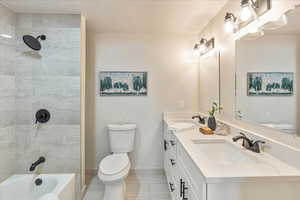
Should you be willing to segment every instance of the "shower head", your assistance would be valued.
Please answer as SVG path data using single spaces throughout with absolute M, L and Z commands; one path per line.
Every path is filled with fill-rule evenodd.
M 39 40 L 46 40 L 46 36 L 44 35 L 40 35 L 37 37 L 36 38 L 30 35 L 24 35 L 23 38 L 24 43 L 29 47 L 34 50 L 37 51 L 41 50 L 41 44 Z

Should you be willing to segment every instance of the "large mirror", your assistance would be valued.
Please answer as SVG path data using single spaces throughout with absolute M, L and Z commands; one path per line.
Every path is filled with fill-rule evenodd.
M 213 102 L 215 102 L 219 104 L 220 105 L 221 104 L 220 99 L 220 83 L 219 79 L 220 75 L 220 62 L 219 64 L 220 56 L 220 52 L 218 51 L 213 50 L 206 55 L 205 55 L 200 58 L 200 91 L 200 102 L 199 106 L 201 112 L 206 113 L 211 107 Z
M 251 122 L 275 129 L 288 134 L 294 134 L 299 135 L 299 117 L 300 111 L 299 102 L 299 84 L 300 44 L 300 28 L 299 24 L 300 18 L 300 7 L 285 14 L 280 23 L 269 24 L 263 28 L 261 32 L 246 36 L 237 41 L 236 64 L 236 119 Z

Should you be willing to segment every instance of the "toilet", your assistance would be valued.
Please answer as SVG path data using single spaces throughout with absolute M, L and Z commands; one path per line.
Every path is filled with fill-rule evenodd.
M 128 153 L 132 151 L 134 146 L 134 139 L 135 135 L 136 125 L 132 124 L 123 124 L 121 125 L 108 125 L 109 138 L 110 142 L 110 146 L 112 154 L 107 156 L 100 162 L 98 170 L 98 176 L 100 180 L 104 183 L 105 187 L 104 196 L 104 200 L 125 200 L 125 190 L 126 192 L 125 183 L 125 179 L 128 175 L 131 165 L 128 155 Z

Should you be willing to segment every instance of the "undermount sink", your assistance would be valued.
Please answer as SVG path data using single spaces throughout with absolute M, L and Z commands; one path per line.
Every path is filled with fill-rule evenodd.
M 199 140 L 192 140 L 192 141 L 195 146 L 195 147 L 199 153 L 207 155 L 215 164 L 220 165 L 246 164 L 252 164 L 260 162 L 255 158 L 255 157 L 245 150 L 236 146 L 225 140 L 219 139 L 210 140 L 208 139 L 203 139 Z
M 193 120 L 189 120 L 185 119 L 186 120 L 173 120 L 171 124 L 170 123 L 170 128 L 172 129 L 179 130 L 183 130 L 190 129 L 201 125 Z

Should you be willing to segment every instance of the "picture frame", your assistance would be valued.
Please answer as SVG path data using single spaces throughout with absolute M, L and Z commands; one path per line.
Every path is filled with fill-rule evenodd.
M 292 96 L 294 93 L 294 73 L 292 72 L 248 72 L 247 75 L 247 95 L 250 96 Z
M 100 96 L 147 96 L 148 94 L 148 72 L 142 71 L 100 71 L 99 76 L 100 92 Z

